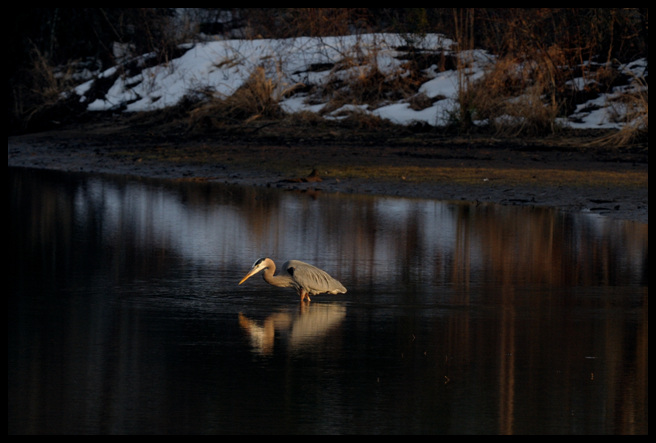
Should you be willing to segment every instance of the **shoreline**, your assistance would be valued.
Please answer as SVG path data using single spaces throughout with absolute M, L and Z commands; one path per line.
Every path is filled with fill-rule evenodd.
M 304 191 L 374 195 L 529 206 L 546 206 L 569 212 L 589 212 L 612 218 L 648 224 L 648 161 L 631 158 L 599 158 L 598 152 L 588 150 L 523 146 L 504 147 L 478 141 L 457 143 L 442 138 L 414 143 L 387 142 L 383 145 L 367 146 L 358 142 L 365 139 L 325 142 L 298 139 L 281 143 L 239 138 L 219 139 L 212 137 L 148 136 L 128 128 L 102 126 L 69 131 L 57 131 L 8 137 L 8 166 L 76 172 L 125 175 L 159 179 L 215 182 L 248 186 L 262 186 Z M 610 150 L 603 155 L 618 155 Z

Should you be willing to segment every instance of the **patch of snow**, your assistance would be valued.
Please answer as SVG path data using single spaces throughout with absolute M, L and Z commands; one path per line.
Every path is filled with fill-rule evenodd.
M 361 75 L 368 69 L 376 69 L 383 74 L 399 73 L 402 68 L 403 47 L 411 45 L 419 50 L 447 53 L 453 55 L 454 41 L 437 34 L 431 34 L 411 42 L 396 34 L 367 34 L 351 36 L 279 39 L 240 40 L 236 39 L 205 42 L 192 45 L 182 56 L 162 65 L 150 67 L 131 77 L 118 76 L 102 99 L 97 99 L 86 105 L 89 111 L 123 110 L 127 112 L 152 111 L 175 105 L 185 96 L 207 91 L 222 96 L 230 96 L 247 80 L 256 67 L 264 68 L 268 77 L 273 79 L 283 88 L 300 83 L 321 87 L 329 83 Z M 363 106 L 341 108 L 328 114 L 327 118 L 335 118 L 349 109 L 370 113 L 399 124 L 411 124 L 420 122 L 436 126 L 445 125 L 450 112 L 457 108 L 457 97 L 461 72 L 454 70 L 439 72 L 435 66 L 424 71 L 429 79 L 419 87 L 418 92 L 433 100 L 432 106 L 415 111 L 405 99 L 373 109 Z M 616 109 L 610 111 L 610 102 L 610 94 L 603 94 L 592 101 L 578 106 L 572 116 L 560 122 L 575 128 L 615 128 L 620 125 L 615 121 Z M 470 81 L 481 78 L 496 58 L 482 50 L 462 51 L 458 56 L 468 68 L 463 71 Z M 280 100 L 282 109 L 290 113 L 303 111 L 318 112 L 325 106 L 305 91 Z M 640 76 L 646 75 L 647 60 L 637 60 L 620 68 Z M 84 101 L 95 80 L 88 80 L 73 90 Z M 106 79 L 116 75 L 117 68 L 111 68 L 98 75 L 98 79 Z M 580 78 L 570 84 L 579 91 L 586 86 L 586 79 Z

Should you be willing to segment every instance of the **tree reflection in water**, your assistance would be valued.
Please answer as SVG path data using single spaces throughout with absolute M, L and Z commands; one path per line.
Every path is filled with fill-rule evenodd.
M 9 307 L 8 369 L 9 433 L 329 433 L 648 433 L 648 226 L 547 209 L 363 196 L 313 195 L 203 183 L 178 183 L 10 169 Z M 237 286 L 244 264 L 266 255 L 320 263 L 349 289 L 348 294 L 316 296 L 305 311 L 298 307 L 297 297 L 273 293 L 261 279 L 247 287 Z

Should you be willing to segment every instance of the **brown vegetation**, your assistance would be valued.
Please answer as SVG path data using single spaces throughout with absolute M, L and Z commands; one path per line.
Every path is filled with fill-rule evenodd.
M 348 54 L 331 69 L 336 73 L 357 66 L 357 73 L 346 80 L 336 77 L 321 94 L 330 99 L 324 113 L 346 104 L 364 104 L 375 107 L 387 100 L 403 98 L 419 109 L 430 105 L 430 99 L 418 93 L 426 54 L 412 51 L 413 45 L 428 32 L 441 33 L 457 41 L 459 51 L 483 47 L 499 58 L 495 66 L 481 81 L 471 81 L 465 74 L 467 67 L 466 57 L 449 61 L 443 58 L 436 63 L 443 70 L 448 63 L 457 65 L 461 76 L 459 105 L 452 117 L 452 129 L 467 133 L 473 129 L 473 122 L 486 121 L 491 135 L 549 135 L 559 130 L 556 119 L 565 115 L 585 96 L 609 90 L 618 80 L 617 62 L 648 56 L 648 8 L 273 8 L 230 9 L 234 23 L 244 37 L 280 38 L 303 35 L 320 36 L 382 31 L 402 33 L 408 43 L 408 59 L 399 75 L 382 74 L 376 64 L 376 51 L 356 57 Z M 18 11 L 15 36 L 17 41 L 9 84 L 9 110 L 10 132 L 40 129 L 55 119 L 59 123 L 78 119 L 85 114 L 78 103 L 60 99 L 73 83 L 72 70 L 90 55 L 104 67 L 118 62 L 108 43 L 116 41 L 133 48 L 136 53 L 153 52 L 156 60 L 165 61 L 173 57 L 177 44 L 194 36 L 194 29 L 171 28 L 172 11 L 166 8 L 103 9 L 43 8 L 37 12 Z M 278 105 L 279 99 L 297 85 L 285 85 L 256 68 L 249 81 L 228 98 L 208 93 L 205 100 L 195 104 L 185 103 L 182 112 L 187 112 L 191 129 L 222 129 L 223 125 L 262 119 L 287 118 Z M 644 94 L 627 95 L 617 100 L 630 109 L 631 120 L 619 134 L 613 134 L 612 143 L 618 144 L 645 141 L 648 133 L 647 79 L 634 79 L 644 85 Z M 580 76 L 591 80 L 582 91 L 573 91 L 567 81 Z M 349 118 L 367 126 L 378 125 L 374 118 L 354 112 Z M 76 28 L 71 24 L 95 22 L 95 37 L 89 34 L 88 26 Z M 222 33 L 234 32 L 222 23 Z M 77 44 L 64 47 L 68 41 Z

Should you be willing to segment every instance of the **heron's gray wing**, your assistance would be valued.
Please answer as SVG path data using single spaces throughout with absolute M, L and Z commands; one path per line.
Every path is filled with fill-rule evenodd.
M 345 293 L 346 289 L 342 284 L 331 276 L 326 272 L 314 266 L 304 262 L 296 260 L 291 260 L 283 264 L 283 269 L 304 289 L 310 294 L 331 293 Z

